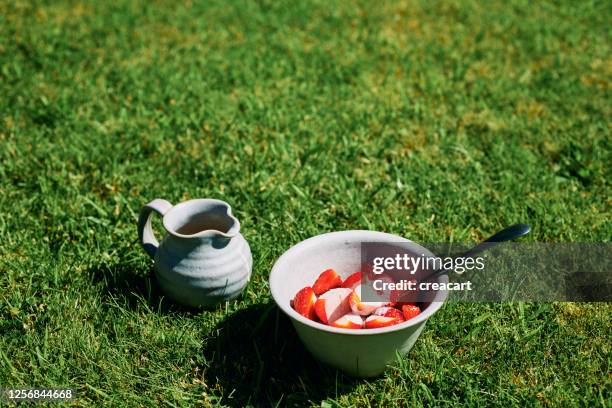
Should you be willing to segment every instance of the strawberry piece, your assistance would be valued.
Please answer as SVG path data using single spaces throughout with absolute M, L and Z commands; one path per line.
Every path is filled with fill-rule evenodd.
M 314 308 L 316 314 L 323 323 L 327 324 L 330 322 L 334 322 L 343 316 L 350 312 L 349 297 L 352 292 L 349 288 L 336 288 L 328 291 L 321 295 L 315 303 Z
M 313 286 L 314 293 L 318 296 L 328 291 L 328 290 L 340 287 L 342 284 L 342 278 L 332 269 L 327 269 L 319 275 Z
M 365 328 L 375 328 L 386 327 L 394 325 L 403 322 L 393 317 L 380 316 L 376 315 L 371 315 L 366 319 L 365 324 Z
M 379 277 L 379 274 L 373 272 L 372 267 L 368 268 L 366 274 L 366 278 L 367 280 L 372 281 L 377 278 L 378 275 Z
M 341 286 L 344 288 L 356 289 L 354 288 L 361 283 L 361 272 L 356 272 L 351 275 L 345 279 Z
M 403 322 L 405 320 L 402 311 L 399 310 L 393 307 L 383 307 L 376 309 L 373 314 L 374 315 L 394 318 L 399 320 L 399 322 Z
M 303 316 L 312 320 L 316 320 L 316 316 L 314 308 L 315 303 L 317 299 L 312 288 L 310 287 L 305 287 L 299 291 L 298 291 L 293 300 L 292 306 L 297 312 Z
M 373 274 L 368 277 L 369 284 L 374 287 L 374 282 L 378 280 L 382 281 L 384 285 L 384 283 L 395 283 L 395 281 L 389 274 L 385 273 L 379 274 Z M 380 290 L 374 289 L 378 296 L 385 298 L 383 299 L 388 299 L 392 301 L 394 300 L 393 297 L 397 297 L 394 295 L 394 291 L 388 290 L 390 289 Z
M 398 308 L 398 309 L 401 308 L 406 305 L 412 306 L 416 306 L 418 304 L 415 302 L 403 302 L 399 301 L 401 302 L 392 302 L 392 306 Z
M 418 291 L 411 290 L 405 289 L 397 289 L 392 291 L 390 295 L 391 300 L 395 307 L 401 308 L 401 306 L 408 304 L 412 305 L 416 305 L 416 302 L 410 301 L 408 300 L 413 300 L 417 298 Z M 417 282 L 414 278 L 410 281 L 414 282 L 415 288 L 417 283 Z
M 364 322 L 361 316 L 357 315 L 353 313 L 348 313 L 332 323 L 330 325 L 334 327 L 342 328 L 355 329 L 359 329 L 363 328 Z
M 408 320 L 420 314 L 421 311 L 419 307 L 415 305 L 414 305 L 407 304 L 402 306 L 402 310 L 405 320 Z
M 349 305 L 352 311 L 356 314 L 364 316 L 370 315 L 372 313 L 377 309 L 381 307 L 386 306 L 390 303 L 386 302 L 361 302 L 361 285 L 357 285 L 357 286 L 352 292 L 349 297 Z

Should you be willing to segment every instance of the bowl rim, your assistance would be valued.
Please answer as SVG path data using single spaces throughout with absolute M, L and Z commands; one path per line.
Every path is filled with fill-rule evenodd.
M 281 302 L 281 294 L 276 286 L 274 277 L 279 274 L 283 263 L 296 253 L 331 239 L 339 241 L 375 242 L 380 241 L 394 243 L 408 243 L 412 244 L 429 256 L 434 256 L 428 249 L 411 240 L 392 234 L 369 230 L 344 230 L 325 233 L 311 237 L 294 245 L 284 252 L 276 261 L 273 266 L 268 280 L 273 300 L 282 311 L 292 319 L 314 329 L 332 333 L 363 336 L 400 331 L 409 327 L 416 326 L 425 321 L 441 308 L 448 295 L 448 291 L 438 291 L 429 306 L 417 316 L 405 322 L 395 325 L 381 328 L 362 330 L 355 329 L 337 328 L 313 321 L 299 314 L 286 302 Z M 437 282 L 448 282 L 448 276 L 442 275 Z

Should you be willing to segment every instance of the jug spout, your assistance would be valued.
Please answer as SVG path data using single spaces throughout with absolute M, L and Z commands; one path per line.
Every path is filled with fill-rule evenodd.
M 222 238 L 231 239 L 240 233 L 240 223 L 232 214 L 231 207 L 223 201 L 214 199 L 194 199 L 179 204 L 174 207 L 163 216 L 163 224 L 168 233 L 179 238 Z

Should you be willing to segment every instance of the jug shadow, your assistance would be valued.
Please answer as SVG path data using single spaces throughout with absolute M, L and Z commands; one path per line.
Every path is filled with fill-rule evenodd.
M 102 283 L 104 299 L 115 303 L 121 307 L 132 310 L 141 309 L 144 305 L 155 312 L 165 314 L 175 313 L 188 314 L 196 312 L 198 310 L 178 304 L 164 294 L 160 288 L 152 266 L 144 273 L 136 270 L 121 263 L 111 266 L 102 266 L 88 270 L 93 278 L 95 283 Z
M 209 385 L 216 384 L 222 387 L 224 396 L 223 403 L 233 407 L 253 406 L 302 406 L 314 403 L 318 405 L 323 399 L 336 398 L 352 390 L 360 382 L 334 369 L 325 366 L 316 361 L 302 345 L 290 321 L 273 303 L 251 305 L 228 316 L 210 331 L 210 338 L 204 343 L 203 352 L 207 366 L 203 370 L 206 381 Z

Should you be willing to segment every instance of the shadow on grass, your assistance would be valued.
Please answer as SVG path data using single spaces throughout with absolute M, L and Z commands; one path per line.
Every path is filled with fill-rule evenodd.
M 207 366 L 204 373 L 208 384 L 217 384 L 222 387 L 222 404 L 238 407 L 249 405 L 266 406 L 302 406 L 309 402 L 317 404 L 328 398 L 335 398 L 351 390 L 358 384 L 357 380 L 350 378 L 335 370 L 322 365 L 315 361 L 301 343 L 289 319 L 273 304 L 255 304 L 229 315 L 210 332 L 211 338 L 205 342 L 203 351 Z
M 187 314 L 199 311 L 198 310 L 181 305 L 171 300 L 164 294 L 159 285 L 154 273 L 153 266 L 151 266 L 147 274 L 138 274 L 134 269 L 123 265 L 119 264 L 112 267 L 102 267 L 89 270 L 95 282 L 102 284 L 103 296 L 109 303 L 115 303 L 119 306 L 131 310 L 136 310 L 147 307 L 156 312 L 164 314 L 169 313 L 176 313 Z
M 207 363 L 203 369 L 207 384 L 211 387 L 210 394 L 220 394 L 222 404 L 237 407 L 249 405 L 262 406 L 304 406 L 309 402 L 317 405 L 326 398 L 335 398 L 352 390 L 359 382 L 317 362 L 302 345 L 289 319 L 273 303 L 249 305 L 228 315 L 209 332 L 209 337 L 204 343 L 202 352 Z M 120 265 L 90 269 L 94 281 L 101 285 L 105 301 L 130 310 L 140 310 L 147 308 L 156 313 L 187 314 L 200 313 L 201 310 L 178 305 L 163 294 L 151 267 L 147 275 L 141 275 L 130 267 Z

